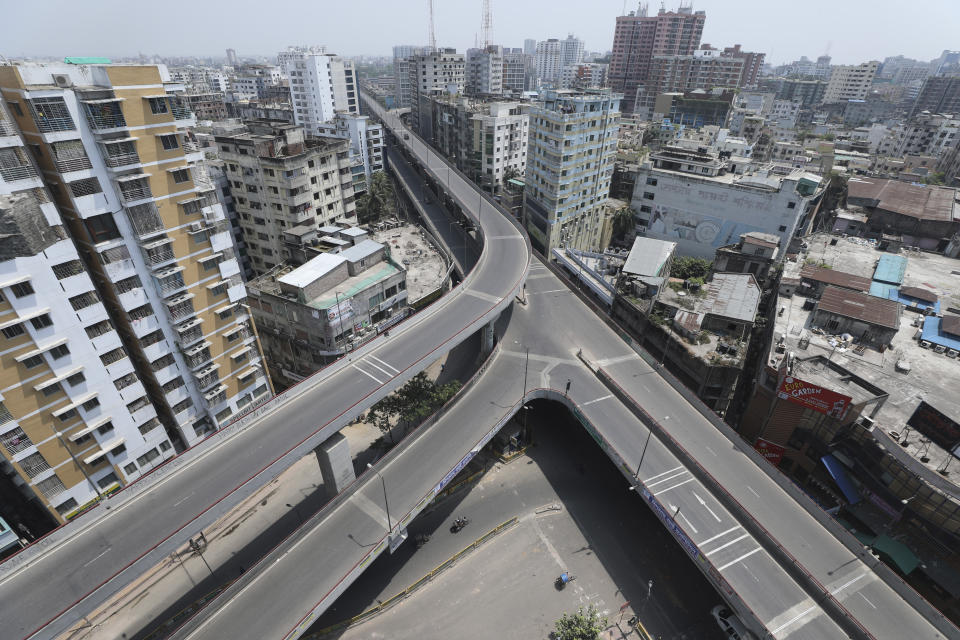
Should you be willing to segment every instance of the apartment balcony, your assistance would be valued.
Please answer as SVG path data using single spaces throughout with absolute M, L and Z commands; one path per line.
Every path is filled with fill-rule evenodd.
M 179 369 L 175 363 L 171 363 L 171 364 L 156 371 L 154 375 L 158 383 L 161 385 L 165 384 L 179 375 Z
M 104 159 L 106 166 L 111 169 L 121 169 L 130 168 L 141 163 L 138 153 L 134 151 L 135 152 L 128 152 L 111 155 L 107 155 Z
M 19 166 L 5 167 L 0 166 L 0 175 L 6 183 L 11 183 L 32 178 L 38 177 L 38 173 L 31 164 L 24 164 Z
M 190 397 L 186 385 L 182 385 L 164 394 L 168 403 L 172 406 Z
M 126 128 L 127 124 L 120 106 L 121 98 L 108 98 L 104 99 L 83 101 L 89 126 L 97 133 L 104 133 Z
M 131 320 L 131 325 L 133 328 L 135 335 L 139 338 L 150 334 L 157 330 L 161 329 L 161 324 L 159 319 L 156 314 L 151 314 L 142 318 Z
M 143 287 L 138 287 L 134 289 L 118 295 L 118 299 L 124 311 L 130 311 L 148 303 L 149 301 Z
M 170 352 L 170 348 L 164 339 L 143 347 L 143 351 L 148 360 L 153 361 Z
M 128 402 L 146 395 L 146 389 L 142 382 L 137 381 L 119 391 L 121 399 Z
M 113 330 L 90 339 L 90 343 L 98 353 L 105 353 L 114 349 L 122 345 L 119 335 Z
M 150 202 L 127 207 L 126 212 L 135 232 L 142 239 L 166 230 L 161 218 L 156 203 Z
M 145 260 L 152 270 L 156 270 L 167 266 L 175 260 L 176 256 L 173 251 L 171 246 L 172 242 L 168 237 L 162 239 L 145 243 L 141 245 Z
M 143 407 L 135 411 L 130 414 L 136 424 L 141 424 L 157 416 L 156 411 L 152 404 L 148 403 Z
M 194 114 L 186 107 L 174 104 L 171 108 L 171 112 L 175 122 L 178 127 L 186 127 L 195 126 L 196 122 Z
M 175 420 L 178 426 L 185 427 L 194 421 L 199 417 L 199 411 L 195 406 L 191 406 L 175 414 Z
M 121 197 L 125 204 L 129 204 L 154 197 L 146 175 L 137 175 L 125 177 L 118 179 L 121 193 Z
M 86 155 L 79 157 L 56 159 L 54 163 L 58 171 L 62 173 L 67 173 L 92 169 L 92 165 L 88 157 Z
M 36 115 L 35 120 L 39 133 L 76 132 L 76 127 L 72 118 L 68 115 L 57 117 L 45 117 L 41 115 Z

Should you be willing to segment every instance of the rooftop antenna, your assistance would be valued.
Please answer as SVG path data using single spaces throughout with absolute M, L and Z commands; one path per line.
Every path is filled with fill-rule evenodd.
M 434 9 L 433 0 L 428 0 L 429 12 L 429 45 L 432 50 L 436 51 L 436 43 L 434 21 Z
M 482 18 L 481 39 L 485 49 L 489 47 L 491 43 L 492 19 L 491 0 L 482 0 Z

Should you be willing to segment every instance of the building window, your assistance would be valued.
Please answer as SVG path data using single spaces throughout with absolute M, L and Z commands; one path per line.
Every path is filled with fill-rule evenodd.
M 25 331 L 22 325 L 18 323 L 2 329 L 2 333 L 7 339 L 11 339 L 16 337 L 25 333 Z
M 31 283 L 28 281 L 14 284 L 10 288 L 15 297 L 20 298 L 30 295 L 34 294 L 34 290 Z
M 53 324 L 49 314 L 43 314 L 31 319 L 31 323 L 35 330 L 39 330 L 51 326 Z
M 168 113 L 169 109 L 166 97 L 156 97 L 154 98 L 149 98 L 148 101 L 150 103 L 151 113 L 156 115 Z
M 648 200 L 654 200 L 654 193 L 650 192 L 644 192 L 642 198 Z
M 121 237 L 112 214 L 106 213 L 88 218 L 84 221 L 93 242 L 98 243 L 115 239 Z
M 784 225 L 780 225 L 777 229 L 781 232 L 785 232 L 787 229 L 788 228 Z
M 188 169 L 182 169 L 171 172 L 174 182 L 178 184 L 186 182 L 190 179 L 190 175 Z
M 89 411 L 99 406 L 100 406 L 100 402 L 98 398 L 92 398 L 86 402 L 81 405 L 85 411 Z
M 60 383 L 54 383 L 42 388 L 41 391 L 44 396 L 48 397 L 60 392 L 62 389 Z
M 177 138 L 176 134 L 168 134 L 159 136 L 162 146 L 164 150 L 174 150 L 179 148 L 179 142 Z
M 72 386 L 77 386 L 85 381 L 85 376 L 81 371 L 66 378 L 66 382 Z
M 44 364 L 44 360 L 41 355 L 35 355 L 21 361 L 26 369 L 32 369 Z
M 796 206 L 796 202 L 790 201 L 792 202 L 788 202 L 788 206 L 787 204 L 788 209 L 794 209 Z
M 52 266 L 54 274 L 58 280 L 83 273 L 84 269 L 82 263 L 78 260 L 73 260 L 71 261 Z
M 657 179 L 652 177 L 647 177 L 646 180 L 646 184 L 652 186 L 657 186 Z
M 49 350 L 50 355 L 56 360 L 66 356 L 70 354 L 69 348 L 65 345 L 60 345 Z

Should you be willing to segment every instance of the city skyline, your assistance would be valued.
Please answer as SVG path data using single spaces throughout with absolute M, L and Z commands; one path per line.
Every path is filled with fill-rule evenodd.
M 428 41 L 428 16 L 426 2 L 386 5 L 365 2 L 318 7 L 303 3 L 296 11 L 303 18 L 266 35 L 258 21 L 249 20 L 222 1 L 185 6 L 197 23 L 217 24 L 217 29 L 205 31 L 201 41 L 174 33 L 144 32 L 128 10 L 111 10 L 117 0 L 105 0 L 96 16 L 97 27 L 111 33 L 111 41 L 90 49 L 91 28 L 80 28 L 92 15 L 86 8 L 61 0 L 55 0 L 43 7 L 43 17 L 34 4 L 9 7 L 7 16 L 11 23 L 43 23 L 50 37 L 40 40 L 23 31 L 8 34 L 0 55 L 11 57 L 100 55 L 110 57 L 129 57 L 139 55 L 221 57 L 227 48 L 236 49 L 239 56 L 270 56 L 292 44 L 320 44 L 341 55 L 389 56 L 393 44 L 422 44 Z M 808 26 L 785 35 L 774 27 L 786 25 L 787 16 L 771 12 L 761 0 L 741 0 L 734 8 L 717 0 L 699 0 L 693 8 L 708 13 L 702 41 L 718 47 L 742 44 L 745 50 L 764 52 L 772 65 L 829 53 L 835 64 L 849 64 L 898 55 L 924 60 L 936 58 L 942 50 L 958 48 L 950 28 L 960 17 L 960 6 L 940 0 L 923 12 L 896 12 L 905 5 L 894 1 L 842 3 L 815 0 L 805 5 Z M 604 52 L 611 48 L 616 16 L 636 9 L 636 4 L 604 0 L 586 15 L 573 4 L 533 2 L 507 6 L 493 1 L 492 41 L 504 46 L 521 47 L 524 39 L 564 38 L 570 32 L 584 41 L 586 50 Z M 477 0 L 434 3 L 437 44 L 465 50 L 479 38 L 481 5 Z M 324 24 L 347 25 L 359 16 L 376 16 L 376 23 L 358 32 Z M 665 4 L 667 10 L 675 10 L 679 1 Z M 655 14 L 659 7 L 652 1 L 648 12 Z M 931 20 L 930 15 L 941 15 L 943 19 Z

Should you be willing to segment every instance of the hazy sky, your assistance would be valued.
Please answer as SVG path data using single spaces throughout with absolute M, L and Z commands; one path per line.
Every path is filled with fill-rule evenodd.
M 140 0 L 48 0 L 44 2 L 6 2 L 0 34 L 0 54 L 12 57 L 35 55 L 125 56 L 139 53 L 169 55 L 223 55 L 227 46 L 236 49 L 239 55 L 272 55 L 289 44 L 325 44 L 330 51 L 346 55 L 389 55 L 393 44 L 427 44 L 428 0 L 284 0 L 264 3 L 247 0 L 165 0 L 147 3 Z M 925 60 L 937 57 L 943 49 L 960 49 L 960 0 L 928 0 L 921 5 L 901 0 L 695 0 L 694 7 L 707 13 L 703 41 L 719 47 L 740 43 L 745 49 L 766 52 L 768 60 L 778 64 L 806 55 L 812 59 L 828 50 L 835 63 L 854 63 L 899 54 Z M 493 42 L 520 48 L 525 38 L 565 37 L 570 31 L 585 41 L 587 50 L 604 51 L 611 49 L 615 20 L 624 10 L 623 0 L 492 0 Z M 472 46 L 481 23 L 481 0 L 434 0 L 437 43 L 462 49 Z M 660 3 L 652 0 L 650 14 L 656 13 Z M 665 7 L 674 9 L 680 0 L 672 0 Z M 166 8 L 169 20 L 159 19 Z M 638 5 L 626 4 L 627 12 Z

